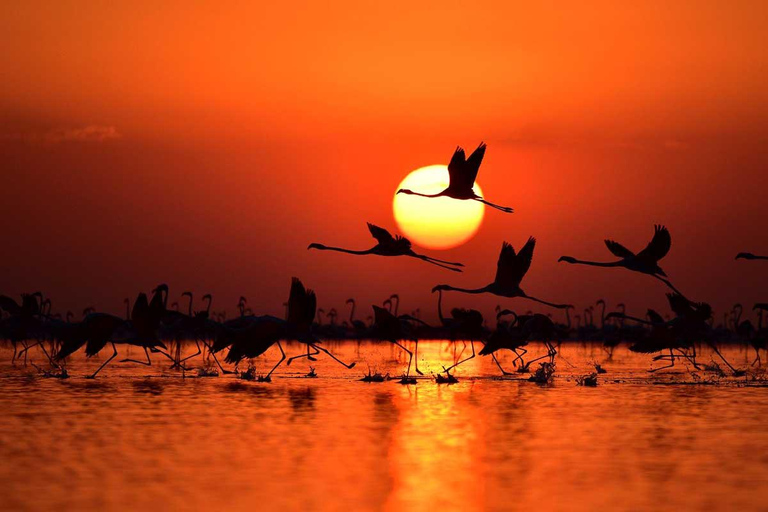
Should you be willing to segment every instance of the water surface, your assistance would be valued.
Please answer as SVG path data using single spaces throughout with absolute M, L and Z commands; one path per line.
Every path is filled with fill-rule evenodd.
M 405 359 L 390 344 L 327 344 L 339 357 L 359 363 L 350 371 L 324 358 L 314 364 L 319 378 L 303 378 L 309 365 L 301 359 L 278 371 L 271 383 L 245 382 L 233 376 L 198 378 L 169 370 L 159 357 L 150 368 L 125 363 L 109 365 L 94 381 L 82 378 L 104 361 L 76 356 L 69 362 L 70 380 L 40 378 L 32 367 L 10 366 L 10 351 L 0 351 L 0 508 L 22 510 L 152 510 L 156 509 L 301 510 L 650 510 L 766 510 L 768 494 L 768 390 L 751 376 L 725 379 L 681 368 L 649 375 L 650 358 L 619 347 L 611 360 L 598 344 L 563 345 L 552 385 L 534 384 L 514 375 L 502 380 L 491 358 L 475 358 L 457 371 L 459 383 L 445 386 L 425 379 L 414 385 L 358 382 L 369 364 L 383 373 L 403 371 Z M 453 360 L 453 346 L 443 341 L 420 344 L 420 367 L 425 374 Z M 607 370 L 595 388 L 577 386 L 576 377 L 592 371 L 591 363 L 600 361 Z M 747 367 L 751 354 L 741 347 L 725 351 L 734 364 Z M 277 361 L 277 350 L 256 362 L 263 372 Z M 289 355 L 301 353 L 300 346 L 288 346 Z M 501 362 L 511 368 L 511 358 L 505 355 Z

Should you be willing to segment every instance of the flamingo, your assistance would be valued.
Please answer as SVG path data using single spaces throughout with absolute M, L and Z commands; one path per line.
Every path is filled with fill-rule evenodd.
M 516 253 L 512 245 L 506 242 L 503 243 L 497 265 L 497 272 L 493 282 L 483 287 L 475 289 L 467 289 L 455 287 L 448 285 L 436 285 L 431 292 L 442 291 L 455 291 L 472 294 L 490 293 L 502 297 L 512 298 L 519 297 L 560 309 L 565 309 L 572 306 L 565 304 L 558 304 L 539 299 L 528 295 L 520 288 L 520 283 L 530 267 L 536 242 L 535 238 L 530 237 L 519 253 Z
M 416 343 L 416 355 L 418 350 L 418 340 L 410 333 L 410 326 L 407 321 L 412 320 L 426 325 L 425 323 L 408 315 L 396 316 L 386 309 L 373 305 L 374 313 L 374 323 L 372 327 L 372 331 L 375 337 L 389 341 L 403 350 L 409 355 L 408 367 L 402 381 L 403 383 L 407 383 L 409 379 L 411 366 L 415 354 L 399 342 L 408 339 Z M 419 375 L 423 375 L 418 366 L 418 355 L 415 370 Z
M 768 256 L 760 256 L 747 252 L 740 252 L 742 253 L 738 253 L 735 259 L 758 260 L 768 260 Z
M 425 194 L 406 189 L 400 189 L 396 194 L 404 194 L 430 198 L 441 197 L 448 197 L 460 200 L 474 200 L 507 213 L 513 213 L 513 208 L 501 206 L 489 202 L 476 194 L 473 188 L 486 148 L 485 143 L 481 142 L 477 149 L 467 159 L 463 148 L 457 147 L 448 166 L 449 178 L 449 186 L 444 190 L 435 194 Z
M 349 298 L 346 302 L 346 304 L 350 304 L 352 305 L 349 318 L 349 322 L 353 327 L 357 333 L 361 333 L 365 331 L 367 327 L 366 327 L 365 323 L 359 320 L 354 319 L 354 317 L 356 306 L 356 302 L 354 298 Z
M 678 294 L 682 295 L 672 284 L 668 279 L 666 274 L 657 263 L 665 257 L 671 247 L 671 237 L 667 228 L 661 225 L 656 225 L 654 236 L 645 249 L 636 254 L 617 242 L 609 239 L 604 240 L 609 252 L 622 259 L 611 262 L 596 262 L 580 260 L 570 256 L 561 256 L 558 261 L 573 264 L 578 264 L 602 267 L 622 267 L 634 271 L 650 275 L 664 282 L 667 286 Z
M 461 270 L 453 267 L 463 267 L 463 264 L 441 260 L 418 254 L 413 251 L 409 240 L 398 235 L 394 237 L 386 230 L 367 222 L 370 233 L 379 242 L 373 247 L 366 250 L 352 250 L 341 248 L 327 246 L 317 243 L 313 243 L 308 246 L 308 249 L 328 250 L 333 251 L 342 252 L 355 255 L 368 255 L 370 254 L 382 256 L 406 256 L 413 257 L 452 271 L 461 272 Z

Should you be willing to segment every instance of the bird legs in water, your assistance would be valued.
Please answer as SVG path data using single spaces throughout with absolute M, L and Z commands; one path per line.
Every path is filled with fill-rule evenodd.
M 413 358 L 413 352 L 411 351 L 403 345 L 398 342 L 394 340 L 390 340 L 393 344 L 399 347 L 406 352 L 409 356 L 409 358 L 407 370 L 405 375 L 406 379 L 410 374 L 410 370 Z M 421 374 L 421 372 L 418 373 Z
M 269 372 L 264 379 L 266 380 L 270 380 L 270 378 L 271 374 L 275 371 L 286 358 L 286 355 L 282 347 L 281 343 L 278 341 L 276 343 L 281 353 L 281 358 L 277 363 Z
M 474 346 L 474 340 L 470 340 L 469 339 L 472 352 L 471 356 L 469 356 L 466 358 L 455 363 L 447 368 L 443 365 L 443 369 L 446 374 L 452 369 L 476 357 L 476 354 Z
M 540 360 L 547 358 L 549 358 L 551 363 L 554 363 L 555 357 L 557 355 L 557 351 L 553 345 L 548 341 L 543 341 L 544 344 L 547 350 L 547 352 L 543 355 L 533 359 L 524 364 L 523 364 L 522 356 L 519 356 L 522 365 L 519 371 L 524 372 L 528 370 L 531 364 Z
M 113 359 L 118 356 L 118 354 L 115 343 L 111 342 L 111 344 L 113 349 L 113 353 L 92 375 L 85 377 L 89 379 L 94 379 L 99 372 Z
M 289 358 L 286 364 L 288 367 L 295 359 L 306 358 L 310 361 L 315 361 L 317 360 L 314 356 L 320 353 L 313 345 L 314 352 L 310 353 L 310 344 L 307 344 L 307 353 L 296 356 Z
M 147 366 L 151 366 L 151 360 L 149 354 L 148 348 L 144 346 L 144 350 L 146 357 L 146 362 L 144 361 L 137 360 L 128 358 L 118 361 L 122 363 L 127 362 L 131 362 Z
M 516 348 L 512 350 L 516 356 L 512 363 L 514 367 L 518 358 L 521 362 L 521 369 L 528 367 L 523 361 L 522 356 L 528 351 L 523 348 L 518 348 L 523 352 L 519 354 Z M 514 372 L 507 372 L 501 365 L 493 352 L 492 354 L 492 358 L 495 363 L 501 372 L 503 376 L 510 375 L 514 375 Z

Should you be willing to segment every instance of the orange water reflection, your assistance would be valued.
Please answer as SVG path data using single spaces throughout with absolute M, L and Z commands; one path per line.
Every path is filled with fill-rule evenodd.
M 77 377 L 62 382 L 28 376 L 29 371 L 0 364 L 0 508 L 35 510 L 58 508 L 85 510 L 159 509 L 304 510 L 398 510 L 410 509 L 467 510 L 675 510 L 761 510 L 768 495 L 768 436 L 763 422 L 768 413 L 768 388 L 726 385 L 668 385 L 675 381 L 692 382 L 687 372 L 648 376 L 648 359 L 618 350 L 597 388 L 578 387 L 572 377 L 587 372 L 592 361 L 606 359 L 599 346 L 564 346 L 554 386 L 470 377 L 496 375 L 492 361 L 477 358 L 459 373 L 460 383 L 448 386 L 422 380 L 416 386 L 402 386 L 393 381 L 377 384 L 357 382 L 359 375 L 322 360 L 317 363 L 318 380 L 300 377 L 308 368 L 294 365 L 268 385 L 227 378 L 185 379 L 164 369 L 116 365 L 94 382 Z M 385 346 L 347 344 L 331 347 L 341 356 L 393 372 L 401 368 L 397 352 Z M 420 347 L 423 369 L 436 368 L 453 358 L 446 344 L 433 343 Z M 739 347 L 726 352 L 733 362 L 744 366 L 751 354 Z M 99 363 L 76 358 L 70 368 L 78 376 Z

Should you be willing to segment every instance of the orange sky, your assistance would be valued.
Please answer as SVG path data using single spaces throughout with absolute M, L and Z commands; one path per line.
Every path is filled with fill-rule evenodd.
M 342 309 L 349 295 L 366 305 L 399 291 L 405 309 L 434 310 L 430 288 L 440 282 L 479 287 L 492 279 L 502 239 L 519 246 L 532 234 L 540 240 L 524 290 L 551 300 L 586 305 L 601 297 L 638 309 L 662 304 L 662 289 L 651 279 L 621 271 L 557 265 L 560 254 L 605 260 L 604 238 L 609 235 L 637 250 L 646 244 L 654 223 L 666 223 L 673 235 L 673 249 L 662 266 L 691 298 L 711 301 L 715 307 L 768 299 L 768 265 L 732 260 L 739 250 L 768 253 L 764 224 L 768 153 L 768 54 L 763 50 L 768 11 L 766 2 L 650 2 L 624 7 L 615 2 L 571 2 L 507 3 L 317 2 L 264 4 L 249 2 L 124 2 L 120 8 L 103 2 L 27 1 L 0 5 L 0 116 L 0 154 L 4 168 L 0 182 L 0 224 L 7 244 L 0 254 L 0 292 L 10 294 L 41 289 L 53 298 L 55 311 L 91 305 L 120 312 L 122 298 L 166 281 L 175 297 L 186 289 L 214 293 L 214 309 L 232 309 L 242 293 L 258 311 L 279 313 L 293 274 L 317 290 L 321 307 Z M 396 186 L 411 169 L 448 160 L 456 143 L 472 148 L 482 139 L 489 147 L 479 178 L 489 200 L 516 207 L 514 216 L 488 210 L 480 233 L 466 245 L 434 256 L 465 262 L 467 270 L 459 276 L 411 260 L 365 258 L 305 251 L 309 241 L 366 249 L 371 243 L 364 221 L 394 229 L 390 200 Z M 468 298 L 450 296 L 448 305 L 469 305 Z M 496 298 L 475 302 L 489 313 Z M 509 301 L 512 308 L 527 309 L 525 302 Z

